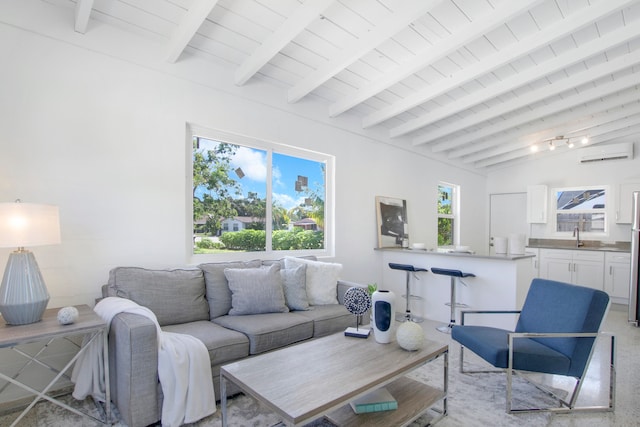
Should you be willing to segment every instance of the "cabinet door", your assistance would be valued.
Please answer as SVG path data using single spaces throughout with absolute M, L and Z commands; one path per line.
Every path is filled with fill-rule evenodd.
M 616 298 L 618 303 L 628 303 L 630 275 L 630 254 L 613 254 L 607 253 L 606 255 L 604 289 L 612 298 Z
M 533 271 L 533 276 L 536 277 L 540 277 L 539 272 L 540 268 L 539 257 L 539 249 L 537 248 L 527 248 L 529 247 L 525 248 L 525 253 L 534 255 L 535 256 L 531 259 Z
M 632 221 L 632 193 L 635 191 L 640 191 L 640 183 L 625 183 L 618 186 L 617 204 L 616 219 L 616 223 L 625 224 L 630 224 Z
M 527 187 L 527 223 L 547 223 L 547 185 L 533 185 Z
M 602 261 L 590 261 L 574 260 L 573 267 L 573 272 L 572 283 L 600 290 L 603 290 L 603 280 L 604 266 Z
M 577 250 L 572 252 L 573 266 L 573 274 L 572 283 L 600 290 L 604 290 L 604 253 L 600 251 Z
M 553 258 L 545 258 L 541 257 L 539 265 L 539 277 L 546 279 L 559 281 L 567 283 L 571 283 L 572 279 L 572 264 L 570 260 Z

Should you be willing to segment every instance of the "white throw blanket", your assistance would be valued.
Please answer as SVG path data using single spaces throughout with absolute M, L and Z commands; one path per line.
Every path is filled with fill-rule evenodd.
M 185 423 L 192 423 L 215 412 L 216 408 L 209 355 L 207 349 L 200 340 L 189 335 L 162 331 L 153 312 L 127 299 L 115 297 L 106 297 L 95 306 L 94 310 L 109 326 L 114 316 L 122 312 L 138 314 L 148 318 L 155 323 L 158 335 L 158 371 L 164 397 L 162 412 L 162 425 L 168 427 L 179 426 Z M 72 373 L 72 380 L 75 384 L 73 397 L 82 401 L 89 395 L 100 401 L 105 401 L 105 390 L 103 364 L 103 340 L 97 339 L 91 345 L 77 360 Z

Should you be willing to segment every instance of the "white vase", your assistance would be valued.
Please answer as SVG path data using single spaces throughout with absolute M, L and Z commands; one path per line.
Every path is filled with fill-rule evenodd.
M 393 341 L 394 337 L 394 325 L 393 325 L 395 314 L 395 295 L 393 292 L 385 290 L 379 290 L 374 292 L 372 298 L 373 322 L 374 337 L 378 343 L 389 343 Z

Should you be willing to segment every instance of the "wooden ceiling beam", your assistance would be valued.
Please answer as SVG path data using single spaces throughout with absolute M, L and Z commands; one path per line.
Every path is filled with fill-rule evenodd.
M 627 128 L 619 128 L 611 132 L 608 132 L 590 139 L 589 147 L 595 145 L 613 140 L 617 140 L 623 138 L 633 135 L 640 134 L 640 124 L 636 124 L 640 117 L 636 117 L 633 122 Z M 513 152 L 474 163 L 474 166 L 478 168 L 486 168 L 498 165 L 505 162 L 515 160 L 537 154 L 531 152 L 528 147 Z
M 426 126 L 509 92 L 578 63 L 607 50 L 616 47 L 637 37 L 639 32 L 634 26 L 628 25 L 604 36 L 593 40 L 577 48 L 567 52 L 552 59 L 541 63 L 503 80 L 496 84 L 488 86 L 443 107 L 428 113 L 390 130 L 390 136 L 395 137 Z M 443 151 L 456 147 L 451 141 L 434 145 L 433 152 Z
M 542 117 L 546 128 L 560 127 L 571 121 L 578 114 L 582 116 L 586 116 L 603 112 L 634 102 L 638 99 L 638 93 L 634 89 L 623 93 L 617 96 L 609 96 L 597 102 L 593 102 L 582 106 L 577 112 L 573 110 L 567 110 Z M 474 136 L 467 136 L 456 138 L 456 141 L 464 141 L 464 143 L 456 145 L 456 149 L 450 151 L 449 155 L 453 157 L 460 157 L 474 153 L 481 150 L 490 149 L 494 146 L 507 143 L 515 138 L 509 134 L 510 127 L 503 127 L 496 125 L 495 132 L 490 135 L 486 135 L 476 139 Z M 530 112 L 532 120 L 526 123 L 516 124 L 520 131 L 523 127 L 535 129 L 539 128 L 540 124 L 536 122 L 537 112 Z M 490 136 L 490 139 L 477 143 L 475 141 L 481 140 Z M 527 136 L 517 139 L 522 140 L 527 138 Z M 505 125 L 510 126 L 511 122 Z
M 367 128 L 380 123 L 458 87 L 528 54 L 576 31 L 626 6 L 635 0 L 611 0 L 586 7 L 567 18 L 554 23 L 541 31 L 526 38 L 521 41 L 484 58 L 480 61 L 468 67 L 451 77 L 437 84 L 429 86 L 387 107 L 370 114 L 363 119 L 363 127 Z M 417 142 L 418 146 L 429 141 Z M 410 130 L 406 129 L 405 133 Z
M 217 0 L 195 0 L 187 11 L 169 41 L 167 46 L 166 61 L 171 63 L 175 63 L 197 31 L 219 1 Z
M 637 97 L 639 91 L 637 88 L 639 73 L 632 73 L 619 78 L 606 84 L 602 84 L 595 88 L 590 89 L 570 97 L 558 100 L 536 109 L 526 114 L 516 116 L 493 125 L 486 126 L 479 130 L 474 132 L 468 139 L 469 144 L 475 140 L 479 140 L 531 122 L 537 120 L 560 113 L 580 105 L 586 104 L 625 90 L 634 89 L 629 91 Z
M 620 56 L 608 62 L 604 62 L 572 76 L 546 86 L 535 91 L 529 92 L 510 101 L 495 106 L 491 108 L 439 128 L 434 131 L 421 135 L 414 141 L 414 145 L 431 142 L 465 128 L 474 126 L 509 113 L 529 106 L 561 93 L 577 88 L 587 83 L 593 82 L 603 77 L 611 75 L 640 63 L 640 50 Z M 444 151 L 441 144 L 438 150 L 434 146 L 434 151 Z M 576 96 L 570 96 L 567 98 L 576 98 Z
M 402 2 L 402 7 L 393 14 L 386 23 L 377 25 L 367 34 L 360 38 L 356 39 L 323 65 L 306 76 L 288 91 L 288 102 L 295 103 L 304 97 L 368 53 L 398 33 L 439 4 L 445 0 L 406 0 Z
M 240 86 L 244 84 L 275 56 L 300 33 L 322 14 L 336 0 L 313 0 L 301 4 L 288 19 L 252 53 L 237 69 L 235 75 L 235 84 Z
M 637 101 L 634 105 L 626 106 L 615 111 L 611 111 L 606 114 L 590 120 L 587 127 L 576 132 L 556 132 L 550 131 L 551 135 L 547 137 L 543 137 L 529 138 L 527 141 L 522 138 L 517 143 L 505 144 L 496 146 L 491 149 L 480 151 L 462 158 L 462 162 L 466 164 L 484 160 L 491 157 L 508 153 L 523 148 L 529 149 L 535 143 L 539 143 L 560 135 L 573 138 L 588 135 L 592 138 L 604 132 L 610 132 L 629 125 L 620 121 L 632 115 L 640 114 L 640 105 Z
M 84 34 L 86 33 L 90 16 L 93 6 L 94 0 L 77 0 L 75 8 L 75 17 L 74 30 L 79 33 Z
M 538 109 L 532 112 L 533 120 L 538 120 L 548 116 L 554 115 L 572 108 L 578 105 L 595 101 L 608 95 L 626 90 L 634 86 L 634 81 L 637 82 L 638 75 L 631 74 L 608 85 L 599 87 L 595 90 L 589 91 L 587 95 L 579 96 L 580 100 L 572 99 L 568 99 L 560 100 L 552 104 L 547 105 L 542 109 Z M 507 122 L 509 127 L 515 127 L 521 125 L 519 116 Z M 637 100 L 637 89 L 630 92 L 635 95 L 634 100 Z
M 430 46 L 407 62 L 397 65 L 376 80 L 345 96 L 330 106 L 329 111 L 330 117 L 335 117 L 394 85 L 463 47 L 474 40 L 502 25 L 507 21 L 525 12 L 544 0 L 530 0 L 526 1 L 505 2 L 500 8 L 488 11 L 485 15 L 475 21 L 469 23 L 433 46 Z
M 540 130 L 540 123 L 534 121 L 517 128 L 517 132 L 511 131 L 503 132 L 498 136 L 478 142 L 469 143 L 462 147 L 449 151 L 446 156 L 451 160 L 475 154 L 479 152 L 492 150 L 496 147 L 504 145 L 512 145 L 517 148 L 522 147 L 534 140 L 543 140 L 551 138 L 557 135 L 563 135 L 575 132 L 567 129 L 581 125 L 586 122 L 590 123 L 594 120 L 599 120 L 595 117 L 603 116 L 632 104 L 637 101 L 637 93 L 631 91 L 620 96 L 608 97 L 601 101 L 595 102 L 544 118 L 544 130 Z

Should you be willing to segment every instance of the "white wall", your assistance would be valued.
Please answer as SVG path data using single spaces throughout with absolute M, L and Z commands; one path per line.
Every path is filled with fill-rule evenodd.
M 153 268 L 188 264 L 186 242 L 190 240 L 187 210 L 187 154 L 185 134 L 186 122 L 306 148 L 336 155 L 336 261 L 344 264 L 343 278 L 363 283 L 381 281 L 382 264 L 373 249 L 376 243 L 375 195 L 407 199 L 410 240 L 436 246 L 436 211 L 437 181 L 442 180 L 462 185 L 462 205 L 466 212 L 461 219 L 463 243 L 483 248 L 486 231 L 484 213 L 486 202 L 485 178 L 397 148 L 381 133 L 361 131 L 358 118 L 346 115 L 338 119 L 326 119 L 325 105 L 306 100 L 291 106 L 285 102 L 282 88 L 273 88 L 256 80 L 241 88 L 233 86 L 231 73 L 189 56 L 174 64 L 163 63 L 162 45 L 149 40 L 125 38 L 115 29 L 94 21 L 86 36 L 72 33 L 73 10 L 57 9 L 37 2 L 47 13 L 20 13 L 14 1 L 12 10 L 2 10 L 0 28 L 0 50 L 3 54 L 0 81 L 0 201 L 7 202 L 18 198 L 29 202 L 54 204 L 60 206 L 62 245 L 33 248 L 52 297 L 49 308 L 82 303 L 93 304 L 111 268 L 125 264 Z M 0 249 L 0 265 L 4 265 L 10 249 Z M 322 109 L 319 121 L 306 118 Z
M 549 208 L 553 199 L 552 189 L 562 187 L 591 186 L 608 185 L 610 190 L 609 196 L 606 203 L 609 211 L 609 216 L 608 220 L 609 232 L 607 236 L 585 237 L 590 240 L 617 241 L 630 241 L 630 224 L 615 224 L 615 208 L 618 200 L 620 183 L 640 182 L 640 143 L 634 142 L 634 160 L 612 160 L 582 164 L 577 162 L 577 149 L 565 149 L 564 153 L 552 156 L 541 156 L 538 161 L 529 162 L 506 168 L 490 173 L 487 180 L 487 189 L 489 193 L 524 192 L 529 184 L 544 184 L 548 186 L 549 192 Z M 550 222 L 546 224 L 531 224 L 530 237 L 543 238 L 563 238 L 555 235 Z M 620 139 L 614 142 L 633 142 L 638 138 Z

